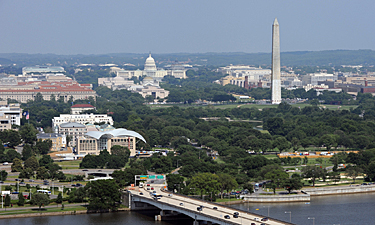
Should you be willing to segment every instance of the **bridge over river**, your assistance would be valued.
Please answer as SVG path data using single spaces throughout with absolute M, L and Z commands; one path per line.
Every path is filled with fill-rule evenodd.
M 209 224 L 207 225 L 218 224 L 222 225 L 227 224 L 235 224 L 258 225 L 264 224 L 271 225 L 277 225 L 292 224 L 286 222 L 270 218 L 268 218 L 264 221 L 260 221 L 265 217 L 256 214 L 243 211 L 226 206 L 194 198 L 165 191 L 160 187 L 154 187 L 146 186 L 137 190 L 130 190 L 123 193 L 124 202 L 126 202 L 132 210 L 138 210 L 159 209 L 161 210 L 160 215 L 155 215 L 155 220 L 177 220 L 187 216 L 194 219 L 193 225 Z M 238 214 L 238 218 L 233 217 L 236 211 Z M 155 199 L 154 194 L 161 197 Z M 197 209 L 201 207 L 201 211 Z M 155 190 L 151 190 L 152 187 Z

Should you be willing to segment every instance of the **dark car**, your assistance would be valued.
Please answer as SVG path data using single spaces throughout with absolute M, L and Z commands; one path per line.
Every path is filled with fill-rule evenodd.
M 15 181 L 19 181 L 20 180 L 16 178 Z
M 88 171 L 88 169 L 84 169 L 81 171 Z
M 239 213 L 237 212 L 232 213 L 235 215 L 239 215 Z
M 19 184 L 26 184 L 24 182 L 20 182 Z
M 34 180 L 30 179 L 29 182 L 34 182 Z
M 0 181 L 0 183 L 5 183 L 2 181 Z
M 251 223 L 251 225 L 257 225 L 255 223 Z
M 269 219 L 265 217 L 266 218 L 262 218 L 261 221 L 268 221 Z
M 141 193 L 140 191 L 139 195 L 143 195 L 142 191 Z
M 180 202 L 180 206 L 183 206 L 185 204 L 181 203 Z
M 77 182 L 76 187 L 82 187 L 83 185 L 79 183 L 78 184 Z
M 217 207 L 213 207 L 214 211 L 215 210 L 219 209 Z
M 239 215 L 235 214 L 234 213 L 233 218 L 238 218 L 238 216 Z
M 229 215 L 225 215 L 224 218 L 226 219 L 230 219 L 230 216 Z
M 202 211 L 202 208 L 201 207 L 197 207 L 198 212 L 199 211 Z

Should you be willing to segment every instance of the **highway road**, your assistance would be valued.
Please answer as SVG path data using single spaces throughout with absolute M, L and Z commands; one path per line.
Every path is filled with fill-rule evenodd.
M 234 222 L 240 224 L 247 224 L 251 225 L 253 224 L 258 225 L 262 224 L 273 225 L 278 225 L 287 224 L 280 221 L 276 221 L 272 219 L 268 219 L 268 221 L 261 221 L 262 218 L 257 215 L 237 210 L 220 205 L 214 204 L 196 199 L 189 198 L 178 195 L 173 194 L 170 196 L 168 196 L 169 192 L 163 192 L 158 186 L 154 186 L 156 194 L 164 196 L 160 199 L 155 201 L 171 204 L 177 207 L 185 208 L 196 212 L 223 219 L 225 215 L 229 215 L 230 217 L 229 221 Z M 145 186 L 144 189 L 141 189 L 144 197 L 152 199 L 154 198 L 151 196 L 152 190 L 145 190 L 149 187 Z M 235 212 L 239 212 L 239 217 L 234 219 L 233 215 Z M 132 193 L 133 194 L 139 195 L 139 192 L 133 190 Z M 202 212 L 196 209 L 201 206 L 203 206 Z M 213 209 L 213 207 L 217 207 L 217 209 Z

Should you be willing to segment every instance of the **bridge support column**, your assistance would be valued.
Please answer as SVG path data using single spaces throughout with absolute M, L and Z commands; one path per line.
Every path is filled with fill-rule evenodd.
M 199 221 L 193 221 L 193 225 L 199 225 L 200 224 Z
M 161 221 L 161 215 L 155 215 L 155 221 Z

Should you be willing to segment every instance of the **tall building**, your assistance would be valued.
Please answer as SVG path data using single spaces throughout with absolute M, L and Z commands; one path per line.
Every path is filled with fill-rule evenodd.
M 273 31 L 272 34 L 272 75 L 271 79 L 272 97 L 272 104 L 280 104 L 281 102 L 281 86 L 280 73 L 281 75 L 280 68 L 280 47 L 279 28 L 279 24 L 277 20 L 277 18 L 276 17 L 272 26 Z

